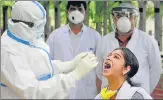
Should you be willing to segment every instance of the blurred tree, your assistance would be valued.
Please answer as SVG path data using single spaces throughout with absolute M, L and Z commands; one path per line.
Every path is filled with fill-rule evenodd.
M 94 1 L 88 0 L 90 1 L 87 1 L 88 8 L 86 13 L 86 17 L 85 24 L 86 24 L 100 32 L 103 36 L 104 33 L 104 35 L 110 32 L 114 29 L 113 27 L 114 25 L 112 19 L 111 11 L 113 7 L 117 6 L 119 3 L 120 2 L 125 2 L 128 0 L 108 0 Z M 52 29 L 51 27 L 54 26 L 52 27 L 58 28 L 58 27 L 66 24 L 67 23 L 66 8 L 67 0 L 57 1 L 49 0 L 49 2 L 47 3 L 43 3 L 48 1 L 40 1 L 44 6 L 46 10 L 48 15 L 47 20 L 49 25 L 46 26 L 46 34 L 48 29 L 49 32 L 47 33 L 50 33 Z M 154 18 L 154 5 L 152 1 L 148 1 L 146 8 L 146 15 L 145 20 L 148 18 Z M 1 0 L 1 5 L 4 6 L 11 6 L 13 5 L 15 1 L 11 1 Z M 131 2 L 134 6 L 138 7 L 138 1 L 136 0 L 128 1 Z M 10 8 L 7 12 L 8 17 L 10 17 Z M 0 24 L 3 25 L 2 12 L 1 14 L 1 18 L 2 22 Z M 59 4 L 55 3 L 57 2 L 61 2 Z M 2 6 L 1 8 L 1 13 L 2 11 Z M 163 9 L 162 11 L 162 16 L 163 14 Z M 162 5 L 163 7 L 163 4 Z M 6 22 L 5 23 L 6 25 Z
M 96 1 L 96 9 L 95 18 L 94 22 L 96 23 L 96 29 L 100 34 L 104 34 L 102 32 L 103 27 L 102 29 L 102 22 L 103 14 L 104 6 L 104 2 L 98 1 Z
M 60 16 L 61 24 L 66 25 L 64 24 L 68 23 L 67 14 L 66 8 L 67 2 L 66 0 L 63 0 L 60 5 Z
M 55 1 L 55 10 L 54 8 L 55 14 L 55 28 L 59 28 L 60 26 L 60 5 L 61 1 Z
M 90 10 L 89 6 L 91 1 L 87 1 L 87 8 L 86 12 L 85 19 L 84 23 L 89 26 L 89 10 Z
M 108 14 L 107 8 L 108 10 L 108 1 L 104 1 L 104 11 L 102 12 L 104 12 L 103 25 L 104 30 L 103 33 L 105 36 L 107 33 L 107 22 L 108 18 L 107 20 L 108 16 L 107 12 Z

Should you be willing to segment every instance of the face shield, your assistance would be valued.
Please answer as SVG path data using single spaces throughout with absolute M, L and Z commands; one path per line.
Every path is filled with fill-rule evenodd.
M 116 24 L 116 28 L 121 32 L 119 33 L 126 34 L 130 31 L 131 31 L 132 25 L 131 21 L 136 17 L 138 16 L 138 10 L 131 5 L 132 4 L 127 3 L 123 3 L 119 5 L 119 6 L 112 9 L 112 14 L 114 18 L 115 18 L 117 22 L 114 24 Z
M 138 16 L 138 11 L 135 9 L 133 9 L 129 8 L 131 9 L 127 8 L 120 8 L 118 9 L 114 9 L 112 10 L 112 14 L 113 16 L 118 18 L 118 19 L 122 17 L 126 17 L 130 19 Z

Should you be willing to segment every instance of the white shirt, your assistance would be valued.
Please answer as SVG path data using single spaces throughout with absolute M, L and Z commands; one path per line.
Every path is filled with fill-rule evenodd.
M 78 34 L 73 33 L 68 23 L 69 33 L 71 34 L 69 34 L 72 46 L 73 50 L 73 52 L 76 52 L 79 45 L 82 34 L 84 27 L 83 29 L 84 25 L 84 23 L 81 30 Z

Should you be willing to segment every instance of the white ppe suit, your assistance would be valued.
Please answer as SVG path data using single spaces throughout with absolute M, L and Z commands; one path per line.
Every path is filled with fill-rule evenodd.
M 28 25 L 22 22 L 13 23 L 11 19 L 8 22 L 9 26 L 8 30 L 4 32 L 1 38 L 1 99 L 17 99 L 21 98 L 26 99 L 60 99 L 67 98 L 69 89 L 75 86 L 75 82 L 79 80 L 83 77 L 97 65 L 96 58 L 93 54 L 86 53 L 80 54 L 74 58 L 74 60 L 68 62 L 54 61 L 51 60 L 49 55 L 49 49 L 48 45 L 44 42 L 38 39 L 41 33 L 43 35 L 43 29 L 46 22 L 46 13 L 44 9 L 38 2 L 32 1 L 17 1 L 14 5 L 12 9 L 12 19 L 17 20 L 28 22 L 34 22 L 34 27 L 30 28 Z M 68 74 L 61 74 L 65 72 Z

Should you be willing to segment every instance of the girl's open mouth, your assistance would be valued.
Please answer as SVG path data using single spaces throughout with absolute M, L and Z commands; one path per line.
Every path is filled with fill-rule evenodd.
M 111 65 L 109 63 L 105 65 L 105 69 L 110 69 L 111 67 Z
M 111 68 L 111 64 L 109 63 L 105 63 L 104 68 L 104 72 L 108 72 L 110 69 Z

